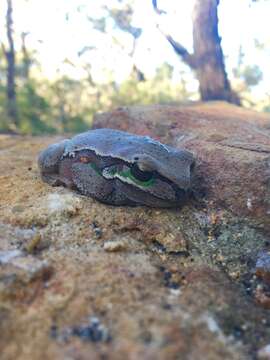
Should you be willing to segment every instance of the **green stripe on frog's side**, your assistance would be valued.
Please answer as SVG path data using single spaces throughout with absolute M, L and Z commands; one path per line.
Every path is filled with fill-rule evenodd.
M 155 180 L 156 179 L 152 178 L 146 181 L 141 181 L 137 179 L 132 175 L 130 170 L 126 170 L 128 171 L 122 171 L 118 173 L 121 177 L 130 179 L 131 181 L 140 186 L 145 187 L 149 187 L 155 184 Z
M 102 176 L 102 172 L 101 171 L 97 166 L 95 163 L 89 163 L 89 164 L 92 168 L 92 169 L 96 171 L 96 173 L 97 173 L 101 176 Z
M 135 178 L 131 173 L 130 169 L 126 171 L 120 171 L 118 172 L 116 168 L 112 168 L 109 172 L 112 176 L 112 177 L 116 177 L 117 174 L 118 176 L 124 178 L 129 179 L 134 183 L 140 186 L 144 187 L 148 187 L 154 185 L 156 179 L 152 178 L 146 181 L 141 181 Z M 90 165 L 101 177 L 102 175 L 102 171 L 93 163 L 91 163 Z

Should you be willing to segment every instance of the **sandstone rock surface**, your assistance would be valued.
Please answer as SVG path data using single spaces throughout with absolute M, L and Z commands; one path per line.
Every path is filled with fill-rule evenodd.
M 38 152 L 49 144 L 58 141 L 61 137 L 25 137 L 0 135 L 0 347 L 1 359 L 181 359 L 250 359 L 265 356 L 270 334 L 269 295 L 268 266 L 261 268 L 265 262 L 260 260 L 263 253 L 266 259 L 270 247 L 270 118 L 265 115 L 220 103 L 183 106 L 159 106 L 123 108 L 96 116 L 94 127 L 110 127 L 151 136 L 171 145 L 190 149 L 197 158 L 196 176 L 194 180 L 194 195 L 190 202 L 181 209 L 174 210 L 107 206 L 64 188 L 52 188 L 40 180 L 36 162 Z M 256 275 L 256 265 L 259 261 L 261 277 Z

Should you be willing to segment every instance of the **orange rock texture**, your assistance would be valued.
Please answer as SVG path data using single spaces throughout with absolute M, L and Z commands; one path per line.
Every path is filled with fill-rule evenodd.
M 158 359 L 205 360 L 262 358 L 267 355 L 270 332 L 270 320 L 269 309 L 261 299 L 269 299 L 268 267 L 262 268 L 263 264 L 267 264 L 270 247 L 270 117 L 223 103 L 212 103 L 182 106 L 142 106 L 121 108 L 111 112 L 97 115 L 93 127 L 109 127 L 150 136 L 173 146 L 188 148 L 197 158 L 193 196 L 182 209 L 153 209 L 142 207 L 116 207 L 105 205 L 62 187 L 51 187 L 41 181 L 36 161 L 39 151 L 64 137 L 28 137 L 0 135 L 0 356 L 2 360 L 68 359 Z M 260 264 L 260 271 L 256 270 L 256 263 Z

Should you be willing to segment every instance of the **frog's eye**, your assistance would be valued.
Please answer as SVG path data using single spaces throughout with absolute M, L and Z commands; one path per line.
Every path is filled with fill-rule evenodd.
M 89 163 L 90 162 L 90 158 L 89 158 L 86 156 L 81 156 L 79 159 L 80 162 L 83 163 Z
M 156 180 L 154 172 L 144 171 L 140 170 L 138 166 L 139 165 L 133 164 L 131 167 L 125 166 L 121 169 L 117 169 L 117 166 L 111 166 L 103 169 L 102 172 L 103 177 L 107 178 L 108 179 L 118 178 L 122 181 L 131 184 L 136 184 L 142 187 L 154 186 Z
M 130 170 L 130 174 L 136 179 L 142 182 L 146 182 L 150 181 L 153 177 L 153 172 L 147 171 L 141 171 L 136 163 L 135 163 L 131 166 Z

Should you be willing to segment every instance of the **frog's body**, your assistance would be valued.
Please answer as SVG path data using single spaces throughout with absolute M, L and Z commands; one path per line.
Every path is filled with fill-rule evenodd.
M 41 153 L 38 160 L 43 180 L 52 185 L 63 185 L 77 189 L 83 194 L 90 196 L 108 204 L 119 205 L 144 205 L 156 207 L 175 207 L 181 205 L 190 187 L 191 175 L 194 164 L 194 157 L 189 151 L 172 148 L 148 137 L 136 135 L 121 131 L 110 129 L 97 129 L 80 134 L 72 138 L 50 146 Z

